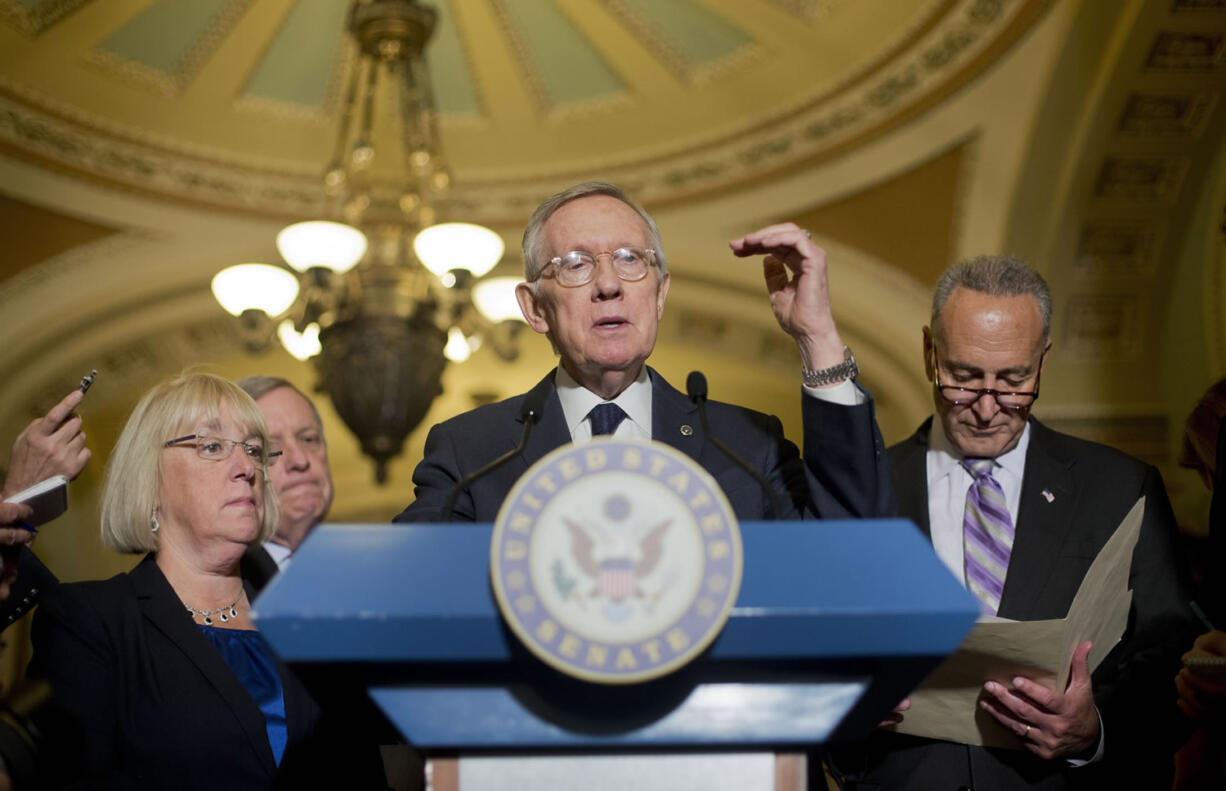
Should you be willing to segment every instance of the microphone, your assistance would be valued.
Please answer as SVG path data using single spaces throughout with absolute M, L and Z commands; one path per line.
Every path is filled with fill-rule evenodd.
M 697 406 L 701 425 L 706 439 L 732 461 L 757 481 L 767 495 L 770 508 L 770 518 L 778 518 L 782 511 L 777 493 L 766 477 L 710 432 L 706 411 L 706 403 L 708 396 L 707 380 L 700 371 L 692 371 L 688 376 L 686 382 L 687 397 Z
M 488 474 L 521 454 L 525 449 L 533 428 L 539 421 L 542 412 L 544 397 L 543 393 L 534 392 L 526 396 L 519 411 L 519 417 L 524 425 L 520 440 L 516 447 L 458 480 L 450 490 L 445 501 L 443 511 L 443 522 L 448 523 L 452 521 L 456 501 L 461 491 L 467 488 L 478 479 Z

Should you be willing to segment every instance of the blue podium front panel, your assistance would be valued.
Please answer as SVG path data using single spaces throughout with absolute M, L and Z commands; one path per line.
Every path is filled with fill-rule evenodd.
M 551 718 L 538 716 L 537 711 L 504 687 L 432 688 L 372 687 L 371 697 L 412 743 L 424 749 L 460 747 L 505 750 L 552 748 L 641 748 L 645 746 L 693 747 L 717 744 L 749 748 L 824 743 L 865 691 L 865 682 L 701 684 L 693 689 L 674 709 L 636 727 L 600 729 L 567 728 Z
M 572 680 L 543 665 L 520 646 L 497 612 L 489 580 L 489 525 L 325 525 L 317 529 L 255 603 L 257 624 L 287 662 L 339 665 L 347 675 L 368 673 L 371 696 L 408 739 L 423 747 L 506 749 L 570 747 L 625 748 L 637 745 L 777 745 L 818 743 L 836 735 L 843 739 L 871 726 L 959 644 L 979 613 L 974 600 L 946 570 L 916 527 L 904 520 L 746 523 L 741 526 L 745 558 L 741 591 L 724 631 L 703 656 L 680 672 L 646 685 L 608 687 Z

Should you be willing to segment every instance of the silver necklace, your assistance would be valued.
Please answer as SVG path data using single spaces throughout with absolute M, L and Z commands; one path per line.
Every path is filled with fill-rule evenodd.
M 239 595 L 230 605 L 210 610 L 203 610 L 195 608 L 183 601 L 186 608 L 193 616 L 193 622 L 197 615 L 201 617 L 203 625 L 209 626 L 213 625 L 212 615 L 220 615 L 220 619 L 223 623 L 238 618 L 238 614 L 236 610 L 236 606 L 243 596 L 243 592 L 241 589 Z

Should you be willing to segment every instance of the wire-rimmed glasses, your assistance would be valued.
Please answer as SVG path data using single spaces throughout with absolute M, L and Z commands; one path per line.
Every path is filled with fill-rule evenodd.
M 955 406 L 970 406 L 986 395 L 991 395 L 1002 410 L 1019 412 L 1032 406 L 1039 395 L 1040 377 L 1044 354 L 1040 356 L 1039 366 L 1035 373 L 1034 391 L 1006 391 L 990 388 L 970 388 L 942 385 L 940 381 L 940 365 L 935 344 L 933 344 L 933 355 L 935 384 L 944 399 Z
M 537 278 L 554 277 L 563 287 L 576 287 L 588 284 L 593 279 L 599 259 L 604 256 L 609 256 L 618 279 L 630 282 L 638 281 L 645 277 L 650 266 L 654 265 L 656 254 L 655 249 L 626 246 L 615 250 L 593 253 L 582 250 L 574 250 L 557 257 L 552 258 L 541 271 Z M 552 266 L 552 274 L 546 274 Z
M 271 467 L 282 454 L 282 451 L 268 451 L 260 441 L 242 441 L 196 434 L 192 434 L 170 440 L 164 443 L 164 447 L 178 446 L 194 441 L 193 447 L 200 458 L 211 461 L 223 461 L 231 456 L 235 448 L 241 446 L 248 457 L 254 462 L 262 466 Z

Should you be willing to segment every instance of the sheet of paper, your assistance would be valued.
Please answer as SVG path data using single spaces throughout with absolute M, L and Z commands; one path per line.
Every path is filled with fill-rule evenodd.
M 1131 603 L 1128 578 L 1144 512 L 1145 499 L 1140 498 L 1099 553 L 1084 578 L 1065 619 L 1021 622 L 998 618 L 981 618 L 954 655 L 946 659 L 910 696 L 912 705 L 896 732 L 975 745 L 1022 749 L 1022 742 L 978 706 L 984 682 L 990 679 L 1011 687 L 1011 679 L 1019 674 L 1057 690 L 1066 687 L 1071 659 L 1077 645 L 1088 640 L 1095 643 L 1089 658 L 1092 671 L 1124 634 Z

